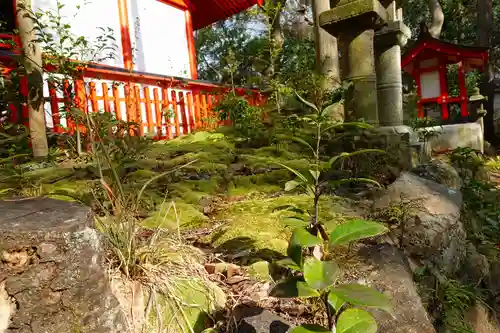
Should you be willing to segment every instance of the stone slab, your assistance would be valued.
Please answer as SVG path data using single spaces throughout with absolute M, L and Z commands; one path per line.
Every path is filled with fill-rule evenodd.
M 73 231 L 81 229 L 89 225 L 91 214 L 91 209 L 80 204 L 47 198 L 14 198 L 0 202 L 0 233 L 6 231 L 16 230 L 16 232 L 36 232 L 40 230 L 44 232 L 53 230 L 66 231 Z
M 46 198 L 24 199 L 19 198 L 12 201 L 0 201 L 0 285 L 15 308 L 14 312 L 9 315 L 9 325 L 6 333 L 66 333 L 70 332 L 89 333 L 116 333 L 127 332 L 127 325 L 121 307 L 110 289 L 104 250 L 99 235 L 95 229 L 89 227 L 92 221 L 91 209 L 83 205 Z
M 346 0 L 341 0 L 335 7 L 320 14 L 319 19 L 320 26 L 333 35 L 337 36 L 341 33 L 356 30 L 363 30 L 368 28 L 372 29 L 383 25 L 388 19 L 386 10 L 378 0 L 356 0 L 352 1 Z
M 446 152 L 461 147 L 466 147 L 475 149 L 483 152 L 484 148 L 484 134 L 481 126 L 477 121 L 472 123 L 457 124 L 429 127 L 416 130 L 419 131 L 435 131 L 440 134 L 429 141 L 429 142 L 433 151 L 438 152 Z

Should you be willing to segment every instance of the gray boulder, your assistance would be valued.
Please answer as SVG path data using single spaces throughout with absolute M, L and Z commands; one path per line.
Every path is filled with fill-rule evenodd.
M 0 279 L 2 287 L 8 298 L 16 306 L 10 315 L 7 332 L 26 333 L 66 333 L 70 332 L 91 333 L 119 333 L 128 332 L 126 322 L 118 302 L 110 290 L 103 251 L 97 232 L 91 228 L 92 217 L 90 209 L 79 204 L 43 198 L 14 201 L 0 201 Z
M 377 289 L 390 297 L 392 302 L 393 313 L 391 314 L 381 310 L 370 310 L 377 322 L 379 328 L 377 333 L 436 333 L 436 332 L 418 294 L 413 280 L 413 276 L 402 251 L 388 244 L 382 244 L 378 245 L 362 245 L 357 253 L 361 264 L 356 268 L 357 272 L 361 276 L 355 282 L 361 282 Z
M 234 310 L 234 320 L 237 324 L 237 327 L 234 331 L 238 333 L 289 333 L 295 326 L 284 319 L 276 315 L 269 311 L 256 306 L 251 306 L 241 305 Z
M 411 172 L 422 178 L 428 179 L 448 187 L 448 188 L 456 190 L 460 190 L 462 186 L 462 180 L 460 176 L 454 167 L 442 161 L 438 160 L 433 160 L 428 163 L 420 165 L 411 170 Z
M 438 266 L 445 275 L 452 274 L 458 270 L 466 254 L 466 234 L 460 219 L 460 213 L 462 205 L 462 197 L 460 192 L 443 185 L 404 171 L 401 176 L 374 200 L 373 209 L 379 211 L 389 210 L 393 207 L 401 207 L 401 202 L 409 202 L 408 206 L 401 209 L 407 210 L 405 221 L 400 221 L 400 225 L 394 229 L 394 239 L 398 239 L 399 246 L 404 249 L 408 256 L 423 262 L 428 261 Z

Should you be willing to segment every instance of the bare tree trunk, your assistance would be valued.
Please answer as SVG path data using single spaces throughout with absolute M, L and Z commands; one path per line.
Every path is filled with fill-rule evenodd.
M 275 9 L 268 17 L 268 22 L 270 31 L 269 36 L 271 44 L 270 53 L 270 63 L 266 71 L 266 75 L 272 78 L 279 72 L 279 51 L 283 47 L 284 39 L 282 31 L 281 20 L 281 12 L 286 4 L 286 0 L 267 0 L 272 2 Z
M 341 82 L 340 78 L 339 61 L 339 54 L 338 50 L 337 39 L 319 26 L 319 16 L 321 13 L 330 9 L 330 4 L 329 0 L 314 0 L 313 3 L 314 27 L 315 36 L 316 58 L 318 71 L 323 74 L 328 78 L 325 88 L 333 89 L 339 87 Z
M 31 8 L 31 0 L 17 0 L 17 18 L 19 34 L 21 40 L 23 55 L 22 60 L 28 80 L 28 93 L 27 100 L 29 111 L 29 128 L 33 154 L 36 158 L 48 156 L 48 147 L 43 100 L 43 72 L 42 55 L 40 47 L 35 41 L 36 37 L 34 30 Z
M 498 138 L 495 133 L 494 116 L 494 109 L 493 105 L 494 101 L 494 76 L 493 59 L 491 59 L 492 53 L 490 51 L 490 56 L 487 65 L 486 63 L 481 83 L 481 88 L 482 94 L 488 97 L 485 106 L 487 113 L 484 120 L 485 139 L 493 144 L 498 144 Z M 493 28 L 493 9 L 492 0 L 477 0 L 477 42 L 478 46 L 487 47 L 491 47 L 491 43 Z
M 439 0 L 428 0 L 428 5 L 431 15 L 431 22 L 429 27 L 428 30 L 431 36 L 435 38 L 439 38 L 440 37 L 444 21 L 444 14 L 441 6 L 439 2 Z

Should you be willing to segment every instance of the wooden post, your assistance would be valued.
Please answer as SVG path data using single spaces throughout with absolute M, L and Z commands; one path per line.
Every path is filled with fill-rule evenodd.
M 460 91 L 461 105 L 461 116 L 463 117 L 467 117 L 468 115 L 468 111 L 467 106 L 468 102 L 467 97 L 467 93 L 466 80 L 463 66 L 463 62 L 461 61 L 458 65 L 458 75 Z
M 171 96 L 172 100 L 171 100 L 173 112 L 173 118 L 175 126 L 175 133 L 174 137 L 176 137 L 180 136 L 180 124 L 179 113 L 177 105 L 178 105 L 177 99 L 177 95 L 176 91 L 172 89 L 171 92 Z
M 152 115 L 151 101 L 150 96 L 150 91 L 148 87 L 144 87 L 143 91 L 144 93 L 145 110 L 147 123 L 148 133 L 154 133 L 154 127 Z
M 163 120 L 160 104 L 159 96 L 158 92 L 158 88 L 154 88 L 153 91 L 154 106 L 155 112 L 155 116 L 156 132 L 157 130 L 156 137 L 161 140 L 162 134 L 162 118 Z
M 121 108 L 120 97 L 118 87 L 116 84 L 113 84 L 112 90 L 113 94 L 113 98 L 115 113 L 116 117 L 118 120 L 122 120 Z

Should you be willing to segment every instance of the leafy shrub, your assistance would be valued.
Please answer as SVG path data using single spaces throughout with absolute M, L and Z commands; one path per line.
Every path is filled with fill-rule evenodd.
M 242 96 L 238 96 L 234 93 L 229 93 L 215 109 L 222 121 L 230 121 L 235 133 L 239 138 L 247 141 L 255 139 L 262 135 L 264 130 L 263 121 L 263 116 L 261 108 L 252 105 Z

